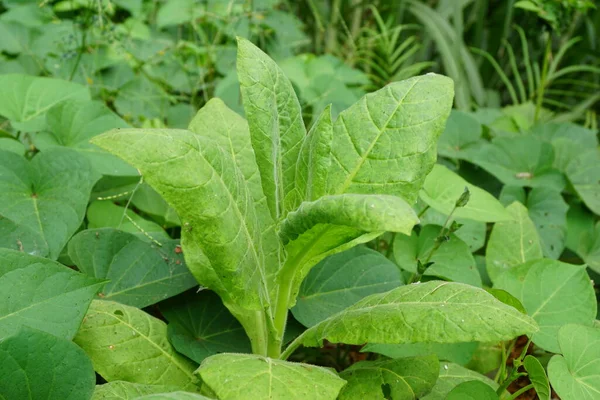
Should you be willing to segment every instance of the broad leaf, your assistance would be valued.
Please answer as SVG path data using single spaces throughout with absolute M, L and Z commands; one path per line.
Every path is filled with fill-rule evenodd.
M 392 358 L 401 358 L 408 357 L 425 356 L 433 354 L 440 360 L 452 362 L 461 365 L 467 364 L 473 356 L 473 354 L 478 345 L 475 341 L 470 343 L 420 343 L 398 344 L 387 344 L 367 343 L 361 350 L 361 352 L 371 352 L 383 355 Z
M 442 228 L 435 225 L 425 225 L 418 234 L 414 231 L 411 236 L 396 235 L 393 244 L 394 257 L 398 265 L 402 268 L 413 273 L 417 273 L 417 265 L 419 261 L 424 264 L 428 261 L 434 263 L 425 270 L 424 275 L 437 277 L 447 280 L 469 284 L 475 286 L 481 287 L 482 283 L 475 261 L 468 246 L 454 234 L 447 234 L 448 240 L 444 240 L 436 251 L 432 252 Z
M 562 400 L 596 400 L 600 392 L 600 329 L 577 325 L 568 325 L 560 328 L 558 339 L 562 355 L 554 355 L 548 365 L 548 375 L 553 388 Z
M 32 256 L 16 251 L 5 249 L 0 249 L 0 292 L 5 294 L 0 302 L 0 339 L 14 333 L 23 325 L 44 331 L 59 337 L 70 339 L 75 335 L 92 299 L 101 288 L 105 282 L 77 272 L 58 263 L 47 259 Z
M 339 378 L 336 373 L 321 367 L 272 359 L 256 355 L 246 354 L 218 354 L 205 359 L 197 371 L 202 380 L 220 400 L 234 400 L 276 399 L 303 400 L 307 399 L 322 400 L 335 400 L 345 381 Z
M 284 217 L 287 211 L 294 209 L 297 205 L 299 198 L 295 188 L 296 165 L 302 143 L 306 134 L 300 104 L 291 84 L 282 71 L 272 59 L 246 39 L 238 38 L 237 69 L 245 111 L 250 129 L 250 133 L 263 187 L 271 213 L 274 219 L 278 220 Z
M 22 328 L 17 334 L 0 341 L 0 398 L 4 399 L 35 400 L 74 400 L 89 399 L 92 395 L 96 379 L 92 365 L 89 359 L 82 350 L 69 340 L 57 337 L 48 333 L 29 328 Z
M 82 223 L 91 189 L 99 177 L 93 170 L 89 161 L 72 150 L 62 149 L 55 149 L 36 155 L 31 162 L 13 153 L 0 151 L 0 215 L 11 220 L 15 225 L 25 227 L 29 238 L 33 233 L 37 236 L 36 243 L 44 243 L 43 248 L 38 247 L 29 241 L 19 240 L 21 245 L 17 242 L 18 247 L 10 246 L 29 252 L 37 248 L 42 250 L 47 247 L 47 252 L 38 255 L 56 259 L 69 239 Z
M 535 344 L 545 350 L 556 353 L 560 351 L 557 339 L 559 328 L 565 324 L 574 323 L 591 326 L 596 316 L 596 300 L 594 290 L 584 266 L 572 265 L 549 259 L 531 261 L 519 266 L 514 267 L 505 272 L 496 279 L 495 286 L 507 291 L 521 301 L 527 312 L 538 323 L 539 331 L 533 334 L 532 339 Z
M 543 254 L 538 234 L 535 226 L 529 217 L 527 209 L 521 203 L 515 202 L 506 209 L 512 216 L 514 220 L 504 222 L 496 223 L 490 236 L 486 250 L 486 265 L 489 276 L 493 282 L 506 270 L 529 261 L 542 258 Z
M 461 383 L 452 389 L 448 394 L 445 400 L 498 400 L 499 398 L 494 389 L 484 382 L 478 380 L 474 380 Z
M 201 395 L 189 392 L 178 391 L 176 392 L 164 393 L 158 394 L 154 394 L 138 397 L 134 400 L 212 400 L 212 399 Z
M 155 221 L 166 227 L 180 226 L 181 223 L 174 209 L 153 189 L 145 183 L 141 183 L 135 190 L 131 198 L 131 204 L 141 211 L 152 216 Z
M 302 283 L 296 305 L 292 310 L 294 317 L 304 325 L 310 327 L 325 319 L 350 306 L 368 295 L 387 291 L 397 287 L 404 283 L 401 275 L 396 265 L 380 253 L 362 246 L 359 246 L 327 258 L 315 266 Z
M 141 75 L 126 83 L 119 88 L 117 97 L 115 98 L 114 103 L 116 110 L 128 120 L 138 121 L 146 119 L 149 120 L 153 118 L 165 118 L 169 104 L 169 96 L 160 86 Z
M 588 149 L 583 154 L 579 153 L 569 162 L 566 171 L 566 175 L 576 191 L 589 209 L 600 216 L 600 151 L 596 148 Z
M 163 241 L 161 246 L 144 241 L 131 234 L 110 228 L 86 230 L 77 234 L 69 243 L 69 256 L 78 268 L 87 275 L 102 279 L 110 280 L 99 295 L 102 298 L 141 308 L 148 306 L 189 289 L 197 284 L 195 280 L 186 267 L 181 250 L 177 240 Z
M 90 100 L 89 90 L 84 86 L 64 80 L 15 74 L 0 75 L 0 85 L 3 89 L 0 101 L 0 115 L 10 120 L 15 129 L 29 132 L 42 130 L 45 126 L 45 114 L 51 107 L 60 102 L 69 99 L 80 101 Z
M 361 344 L 366 342 L 383 343 L 405 343 L 428 342 L 447 343 L 508 340 L 518 335 L 537 331 L 537 324 L 531 318 L 500 302 L 486 291 L 464 284 L 433 281 L 425 283 L 403 286 L 385 293 L 368 296 L 354 305 L 305 331 L 296 341 L 303 345 L 315 347 L 322 345 L 324 339 L 334 343 Z
M 169 322 L 168 329 L 169 340 L 176 350 L 199 364 L 207 357 L 215 354 L 228 352 L 237 353 L 251 353 L 251 346 L 243 328 L 239 323 L 224 306 L 216 294 L 207 290 L 203 290 L 199 293 L 192 291 L 170 299 L 160 304 L 161 312 Z
M 459 227 L 454 233 L 458 238 L 467 244 L 471 252 L 475 252 L 484 247 L 486 239 L 486 232 L 487 228 L 485 222 L 461 218 L 455 219 L 451 216 L 449 221 L 448 216 L 432 208 L 422 209 L 420 206 L 428 207 L 419 199 L 415 208 L 418 213 L 420 220 L 420 225 L 434 225 L 443 226 L 447 223 L 449 227 L 455 220 Z
M 550 400 L 551 392 L 549 383 L 544 368 L 538 359 L 531 355 L 527 355 L 524 360 L 523 365 L 528 375 L 529 379 L 534 386 L 536 392 L 540 400 Z
M 438 154 L 445 157 L 461 159 L 469 159 L 469 152 L 481 146 L 482 142 L 482 126 L 477 119 L 467 113 L 456 110 L 452 110 L 449 117 L 444 131 L 439 139 L 438 146 Z
M 369 398 L 378 399 L 390 398 L 396 400 L 416 400 L 431 390 L 435 384 L 439 373 L 439 363 L 435 355 L 423 357 L 406 358 L 378 361 L 362 361 L 354 364 L 339 375 L 348 382 L 341 391 L 338 400 L 349 400 Z
M 445 400 L 449 392 L 462 383 L 476 380 L 484 383 L 496 391 L 498 384 L 485 376 L 455 364 L 449 363 L 440 363 L 439 377 L 432 391 L 427 395 L 421 398 L 421 400 Z
M 368 94 L 352 106 L 340 114 L 334 124 L 333 140 L 331 149 L 332 161 L 328 176 L 328 194 L 353 193 L 369 193 L 388 194 L 400 196 L 412 204 L 416 199 L 419 191 L 436 158 L 436 141 L 443 130 L 452 104 L 453 94 L 453 82 L 449 78 L 434 74 L 427 74 L 391 84 L 373 93 Z
M 170 389 L 177 390 L 177 388 L 173 388 L 168 386 L 158 385 L 140 384 L 123 381 L 115 381 L 96 386 L 91 400 L 130 400 L 137 399 L 142 396 L 153 394 L 168 392 Z
M 450 214 L 454 208 L 457 201 L 464 192 L 465 187 L 469 189 L 470 195 L 468 203 L 463 207 L 457 208 L 452 215 L 458 218 L 463 218 L 472 219 L 477 221 L 492 222 L 510 220 L 511 216 L 506 211 L 499 201 L 490 194 L 476 186 L 470 184 L 458 175 L 450 170 L 446 167 L 438 164 L 434 166 L 432 172 L 428 175 L 420 192 L 420 198 L 428 205 L 434 209 L 446 215 Z
M 198 380 L 193 374 L 195 366 L 191 361 L 175 352 L 167 340 L 167 327 L 165 323 L 136 308 L 109 301 L 94 300 L 91 305 L 78 333 L 74 340 L 91 358 L 96 372 L 108 382 L 122 380 L 134 383 L 176 386 L 181 389 L 196 391 Z

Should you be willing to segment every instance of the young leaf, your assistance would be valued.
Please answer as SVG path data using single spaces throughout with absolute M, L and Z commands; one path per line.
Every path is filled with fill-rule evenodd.
M 72 400 L 89 399 L 92 395 L 95 383 L 95 376 L 92 364 L 83 351 L 69 340 L 57 337 L 48 333 L 27 327 L 23 327 L 17 334 L 0 341 L 0 398 L 4 399 L 51 400 Z
M 396 265 L 380 253 L 363 246 L 358 246 L 325 259 L 314 267 L 303 282 L 299 294 L 296 306 L 292 310 L 294 317 L 304 325 L 310 327 L 325 319 L 350 306 L 368 295 L 387 291 L 404 284 L 401 274 Z
M 538 359 L 531 355 L 527 355 L 524 360 L 523 365 L 528 375 L 529 379 L 534 386 L 536 392 L 538 396 L 539 400 L 550 400 L 551 392 L 549 383 L 544 368 Z
M 203 383 L 209 387 L 219 399 L 226 400 L 230 399 L 245 400 L 276 398 L 295 400 L 313 399 L 318 400 L 332 400 L 336 399 L 340 390 L 346 382 L 339 378 L 336 373 L 324 368 L 307 364 L 295 363 L 268 358 L 256 355 L 232 354 L 218 354 L 205 359 L 196 372 L 201 378 Z
M 195 366 L 191 361 L 175 352 L 167 340 L 167 327 L 165 323 L 136 308 L 109 301 L 94 300 L 91 305 L 78 333 L 74 340 L 91 358 L 96 372 L 108 382 L 122 380 L 134 383 L 162 385 L 169 385 L 186 390 L 197 391 L 199 382 L 193 373 Z
M 263 187 L 272 216 L 276 220 L 283 218 L 287 212 L 294 209 L 298 204 L 299 196 L 295 188 L 296 165 L 302 143 L 306 134 L 300 104 L 290 82 L 279 67 L 272 59 L 246 39 L 238 37 L 237 69 L 245 111 L 250 129 L 250 133 Z
M 41 131 L 45 126 L 44 115 L 52 106 L 62 101 L 69 99 L 80 101 L 90 100 L 89 90 L 85 86 L 64 80 L 15 74 L 0 75 L 0 85 L 3 89 L 3 95 L 0 99 L 0 115 L 10 120 L 15 129 L 28 132 Z
M 368 342 L 383 343 L 407 343 L 426 342 L 447 343 L 508 340 L 521 334 L 537 332 L 537 325 L 533 319 L 502 303 L 485 291 L 465 284 L 432 281 L 426 283 L 403 286 L 385 293 L 371 295 L 304 332 L 295 342 L 312 347 L 321 346 L 325 339 L 334 343 L 361 344 Z
M 436 153 L 435 143 L 443 130 L 452 105 L 454 91 L 452 79 L 431 73 L 391 84 L 378 91 L 368 94 L 352 106 L 340 114 L 334 124 L 333 140 L 331 149 L 332 161 L 328 177 L 328 194 L 353 193 L 375 193 L 401 196 L 410 204 L 414 203 L 425 178 L 435 163 Z
M 21 252 L 5 249 L 0 249 L 0 292 L 5 294 L 0 302 L 0 339 L 15 333 L 23 325 L 44 331 L 59 337 L 70 339 L 75 335 L 93 297 L 104 286 L 104 281 L 84 275 L 53 261 L 28 255 Z
M 498 384 L 485 376 L 455 364 L 444 362 L 440 363 L 439 377 L 434 387 L 430 393 L 420 399 L 423 400 L 445 400 L 447 395 L 454 388 L 464 382 L 467 382 L 475 380 L 480 381 L 495 390 L 497 389 Z
M 397 400 L 412 400 L 417 399 L 430 391 L 434 386 L 439 374 L 439 363 L 434 354 L 429 356 L 397 359 L 378 361 L 362 361 L 355 364 L 341 373 L 340 377 L 349 382 L 342 388 L 338 400 L 350 400 L 366 398 L 389 398 Z
M 504 271 L 528 261 L 542 258 L 543 254 L 539 238 L 535 226 L 529 217 L 527 209 L 521 203 L 515 202 L 506 209 L 514 219 L 512 221 L 500 222 L 495 225 L 490 236 L 486 250 L 486 265 L 488 273 L 494 283 Z
M 498 277 L 495 282 L 495 287 L 505 290 L 520 300 L 529 315 L 538 323 L 539 331 L 533 334 L 532 339 L 535 344 L 545 350 L 556 353 L 560 352 L 557 338 L 559 328 L 565 324 L 574 323 L 591 326 L 596 316 L 596 299 L 593 286 L 590 281 L 584 266 L 572 265 L 549 259 L 531 261 L 519 266 L 511 268 Z
M 197 285 L 197 283 L 186 267 L 178 240 L 162 241 L 161 248 L 153 243 L 143 241 L 132 234 L 109 228 L 104 229 L 86 230 L 75 235 L 69 244 L 69 256 L 79 269 L 86 274 L 97 278 L 110 280 L 100 295 L 103 299 L 115 301 L 128 305 L 143 308 L 180 293 Z
M 114 381 L 112 382 L 96 386 L 91 400 L 133 400 L 146 395 L 161 393 L 166 393 L 171 390 L 176 391 L 176 387 L 165 386 L 161 385 L 154 385 L 140 384 L 123 381 Z
M 15 224 L 27 228 L 28 236 L 33 232 L 48 247 L 48 253 L 38 255 L 56 259 L 72 234 L 80 227 L 91 190 L 94 184 L 100 177 L 92 168 L 88 160 L 72 150 L 56 148 L 39 154 L 30 161 L 13 153 L 0 151 L 0 215 L 10 220 Z M 18 240 L 11 248 L 30 251 L 32 243 Z
M 482 381 L 474 380 L 461 383 L 452 389 L 448 394 L 445 400 L 498 400 L 499 398 L 494 389 Z
M 222 303 L 217 294 L 203 289 L 200 293 L 189 291 L 179 296 L 166 300 L 160 304 L 161 312 L 169 322 L 168 329 L 169 340 L 176 350 L 198 363 L 202 362 L 205 358 L 214 354 L 229 352 L 242 353 L 247 353 L 251 352 L 250 342 L 244 332 L 243 328 Z
M 559 330 L 558 339 L 562 355 L 554 355 L 548 365 L 548 375 L 553 388 L 562 400 L 596 400 L 600 391 L 600 329 L 577 325 L 566 325 Z
M 434 209 L 448 216 L 455 207 L 457 201 L 461 196 L 466 186 L 470 193 L 470 198 L 467 204 L 463 207 L 456 208 L 452 216 L 459 218 L 465 218 L 485 222 L 492 222 L 510 220 L 511 218 L 499 201 L 490 194 L 482 189 L 470 184 L 458 175 L 442 165 L 437 164 L 426 178 L 419 196 L 428 205 Z

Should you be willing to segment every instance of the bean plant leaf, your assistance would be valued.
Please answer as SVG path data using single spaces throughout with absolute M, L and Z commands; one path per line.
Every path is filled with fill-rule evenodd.
M 439 363 L 434 354 L 429 356 L 405 358 L 379 361 L 362 361 L 355 364 L 341 373 L 340 377 L 349 382 L 342 388 L 338 400 L 349 400 L 365 398 L 375 398 L 379 399 L 390 398 L 396 400 L 416 400 L 431 390 L 435 384 L 439 373 Z
M 363 246 L 358 246 L 341 253 L 328 257 L 312 268 L 306 279 L 302 283 L 296 305 L 292 310 L 294 317 L 304 325 L 310 327 L 348 307 L 370 294 L 388 291 L 403 284 L 403 278 L 395 264 L 380 253 Z
M 553 388 L 562 400 L 595 400 L 600 392 L 600 329 L 586 326 L 574 325 L 566 325 L 560 329 L 558 339 L 562 355 L 554 355 L 548 365 L 548 375 Z
M 513 216 L 513 221 L 500 222 L 495 225 L 490 236 L 486 250 L 486 265 L 488 273 L 493 283 L 505 271 L 511 268 L 531 260 L 539 259 L 543 257 L 543 253 L 539 237 L 535 226 L 528 215 L 528 211 L 521 203 L 515 202 L 506 209 Z
M 537 323 L 540 331 L 533 333 L 532 339 L 535 344 L 545 350 L 556 353 L 560 351 L 557 337 L 560 327 L 566 324 L 575 323 L 591 326 L 596 316 L 596 300 L 593 286 L 587 274 L 584 266 L 572 265 L 549 259 L 531 261 L 519 266 L 511 268 L 498 277 L 495 282 L 495 287 L 505 290 L 520 300 L 527 312 Z
M 227 352 L 238 353 L 251 353 L 251 346 L 243 328 L 222 303 L 216 294 L 207 290 L 202 290 L 200 293 L 190 291 L 160 303 L 161 312 L 169 322 L 168 329 L 169 340 L 175 349 L 197 363 L 201 363 L 203 359 L 214 354 Z
M 302 345 L 314 347 L 321 346 L 325 339 L 333 343 L 362 344 L 367 342 L 382 343 L 407 343 L 426 342 L 451 343 L 477 341 L 493 341 L 506 340 L 525 333 L 533 333 L 537 331 L 537 325 L 533 319 L 500 302 L 484 290 L 464 284 L 433 281 L 425 283 L 402 286 L 385 293 L 370 295 L 354 305 L 305 331 L 297 340 Z
M 15 129 L 28 132 L 41 131 L 45 126 L 45 114 L 51 107 L 60 102 L 68 99 L 80 101 L 90 100 L 90 92 L 85 86 L 64 80 L 42 77 L 36 77 L 18 74 L 5 74 L 0 76 L 0 85 L 3 89 L 3 95 L 0 99 L 0 115 L 10 120 Z
M 499 398 L 494 389 L 482 381 L 474 380 L 461 383 L 452 389 L 447 395 L 446 400 L 497 400 Z
M 163 241 L 160 247 L 154 243 L 143 241 L 132 234 L 109 228 L 83 231 L 74 236 L 69 245 L 69 256 L 78 268 L 87 275 L 109 280 L 101 294 L 102 298 L 141 308 L 148 306 L 189 289 L 197 284 L 186 266 L 178 240 Z
M 50 260 L 29 255 L 14 250 L 0 249 L 0 292 L 5 294 L 0 302 L 0 339 L 15 333 L 22 326 L 26 326 L 44 331 L 63 338 L 70 339 L 75 335 L 93 297 L 102 288 L 104 281 L 79 273 L 56 262 Z
M 131 200 L 131 204 L 144 213 L 153 217 L 153 219 L 163 226 L 166 227 L 180 226 L 181 223 L 175 211 L 155 190 L 145 183 L 141 183 L 132 195 Z
M 439 360 L 447 361 L 462 365 L 467 364 L 471 359 L 478 345 L 475 341 L 469 343 L 419 343 L 397 344 L 389 344 L 367 343 L 361 350 L 361 352 L 371 352 L 383 355 L 392 358 L 398 358 L 422 356 L 426 356 L 431 354 L 435 354 Z
M 115 381 L 96 386 L 91 400 L 133 400 L 146 395 L 162 393 L 166 393 L 172 390 L 176 392 L 177 388 L 163 385 L 154 385 L 133 383 L 125 381 Z
M 42 247 L 36 247 L 40 250 L 48 249 L 47 253 L 35 254 L 56 259 L 69 239 L 82 223 L 88 199 L 93 185 L 100 178 L 90 165 L 89 161 L 72 150 L 64 149 L 53 149 L 36 155 L 31 162 L 13 153 L 0 151 L 0 215 L 12 221 L 14 225 L 24 227 L 25 237 L 32 239 L 32 232 L 36 235 L 36 243 L 43 242 Z M 28 240 L 23 241 L 17 238 L 27 252 L 35 245 Z
M 424 209 L 419 207 L 422 205 L 428 207 L 419 199 L 415 208 L 419 216 L 421 226 L 432 225 L 444 226 L 447 223 L 449 227 L 455 220 L 459 227 L 455 230 L 453 232 L 458 238 L 467 244 L 471 252 L 475 252 L 484 247 L 486 239 L 486 223 L 481 221 L 477 221 L 470 219 L 459 218 L 455 219 L 451 216 L 449 221 L 448 216 L 432 208 Z
M 51 334 L 30 328 L 24 327 L 16 334 L 0 341 L 0 399 L 46 400 L 72 400 L 89 399 L 92 395 L 96 379 L 92 365 L 89 359 L 81 349 L 69 340 L 57 337 Z
M 487 192 L 475 186 L 470 184 L 457 174 L 451 171 L 447 167 L 437 164 L 427 177 L 419 194 L 421 199 L 429 206 L 445 215 L 449 215 L 455 207 L 456 202 L 467 187 L 470 193 L 470 197 L 468 203 L 463 207 L 457 208 L 452 215 L 457 218 L 465 218 L 485 222 L 492 222 L 510 220 L 511 216 L 506 211 L 500 202 Z
M 237 70 L 245 112 L 250 129 L 250 133 L 263 187 L 271 213 L 274 219 L 278 220 L 284 217 L 286 212 L 295 208 L 299 199 L 295 187 L 296 165 L 302 143 L 306 134 L 300 105 L 291 83 L 280 68 L 272 59 L 246 39 L 238 37 Z
M 212 399 L 199 394 L 189 392 L 178 391 L 174 392 L 155 394 L 148 395 L 136 398 L 135 400 L 212 400 Z
M 165 323 L 136 308 L 110 301 L 94 300 L 91 305 L 78 333 L 74 340 L 87 354 L 92 360 L 95 371 L 108 382 L 120 380 L 134 383 L 175 386 L 180 389 L 197 391 L 198 380 L 193 373 L 195 364 L 179 354 L 172 348 L 167 339 L 167 327 Z
M 226 400 L 230 399 L 247 400 L 277 398 L 295 400 L 313 399 L 318 400 L 334 400 L 345 383 L 336 373 L 324 368 L 312 365 L 283 361 L 250 354 L 218 354 L 205 359 L 196 372 L 202 380 L 219 399 Z
M 569 162 L 566 170 L 566 174 L 570 182 L 577 193 L 589 209 L 600 216 L 600 152 L 597 148 L 587 149 L 583 154 L 579 153 Z
M 439 139 L 438 146 L 438 154 L 445 157 L 461 159 L 469 159 L 469 153 L 483 144 L 482 136 L 482 126 L 480 122 L 472 116 L 464 112 L 456 110 L 452 110 L 449 117 L 444 131 Z
M 551 392 L 549 383 L 544 368 L 538 359 L 531 355 L 527 355 L 524 360 L 523 365 L 528 375 L 529 379 L 534 386 L 536 392 L 540 400 L 550 400 Z
M 497 383 L 485 376 L 476 372 L 452 363 L 441 362 L 440 364 L 439 377 L 434 387 L 429 394 L 428 394 L 420 400 L 445 400 L 447 395 L 451 392 L 451 390 L 462 383 L 476 380 L 484 383 L 496 391 L 498 385 Z
M 427 74 L 391 84 L 375 92 L 366 95 L 352 106 L 340 114 L 334 124 L 331 151 L 332 161 L 328 176 L 328 194 L 353 193 L 375 193 L 401 196 L 410 204 L 414 203 L 426 177 L 435 163 L 436 155 L 436 142 L 443 130 L 451 108 L 454 93 L 452 80 L 444 76 L 433 74 Z

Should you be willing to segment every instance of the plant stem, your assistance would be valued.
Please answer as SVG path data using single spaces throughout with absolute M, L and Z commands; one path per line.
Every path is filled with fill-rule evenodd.
M 293 274 L 290 278 L 287 273 L 281 276 L 274 316 L 274 324 L 277 337 L 269 340 L 268 351 L 268 356 L 272 358 L 279 358 L 281 354 L 281 346 L 283 342 L 283 337 L 285 330 L 287 320 L 289 300 L 291 295 L 292 283 Z
M 336 28 L 338 21 L 340 17 L 341 0 L 334 0 L 331 8 L 331 12 L 329 25 L 327 28 L 327 33 L 325 47 L 325 52 L 330 53 L 334 52 L 336 46 L 337 40 L 337 33 Z
M 526 392 L 534 387 L 533 384 L 530 384 L 526 386 L 517 391 L 510 396 L 507 400 L 519 399 L 517 398 L 522 394 Z
M 546 81 L 548 72 L 550 55 L 551 51 L 552 37 L 551 33 L 548 33 L 548 37 L 545 51 L 544 55 L 544 59 L 541 78 L 539 84 L 537 93 L 536 106 L 534 120 L 536 122 L 538 121 L 542 107 L 544 95 L 545 90 L 547 82 Z

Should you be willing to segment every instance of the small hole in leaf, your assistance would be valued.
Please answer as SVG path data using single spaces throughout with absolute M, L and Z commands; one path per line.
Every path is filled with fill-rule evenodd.
M 391 388 L 389 384 L 385 383 L 386 384 L 382 384 L 381 387 L 382 393 L 385 399 L 391 399 Z
M 118 310 L 114 311 L 114 314 L 119 316 L 123 316 L 124 315 L 122 311 Z

